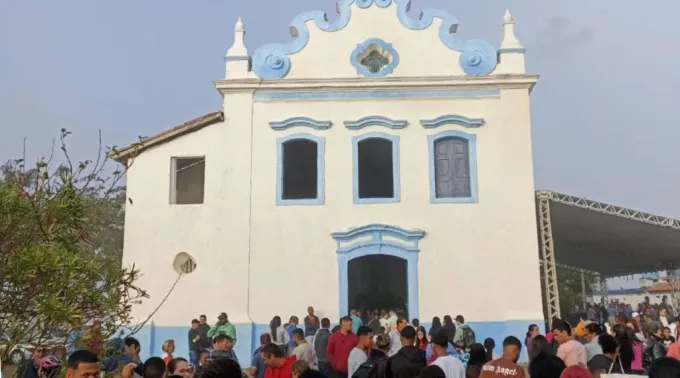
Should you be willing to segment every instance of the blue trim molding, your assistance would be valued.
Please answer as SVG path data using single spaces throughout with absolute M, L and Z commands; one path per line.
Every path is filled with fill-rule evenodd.
M 252 58 L 252 70 L 261 78 L 265 80 L 281 79 L 287 76 L 291 67 L 291 62 L 289 56 L 299 52 L 307 46 L 309 39 L 309 30 L 306 23 L 312 20 L 320 30 L 327 32 L 335 32 L 341 30 L 347 26 L 351 18 L 351 5 L 356 2 L 359 8 L 367 8 L 374 4 L 382 8 L 389 7 L 393 2 L 397 2 L 397 17 L 404 26 L 412 30 L 423 30 L 429 28 L 433 23 L 435 18 L 439 18 L 441 22 L 439 34 L 443 44 L 453 51 L 460 52 L 459 64 L 466 74 L 476 76 L 482 76 L 490 73 L 495 69 L 498 59 L 496 49 L 488 42 L 478 39 L 464 40 L 455 36 L 458 25 L 458 21 L 455 16 L 443 10 L 435 9 L 426 9 L 420 12 L 419 18 L 411 18 L 409 14 L 412 0 L 340 0 L 337 4 L 338 17 L 329 17 L 324 11 L 309 11 L 296 16 L 291 23 L 290 30 L 294 38 L 291 42 L 280 44 L 266 44 L 256 50 Z
M 479 127 L 483 125 L 484 121 L 482 118 L 469 118 L 459 115 L 444 115 L 433 119 L 425 120 L 421 120 L 420 122 L 423 128 L 430 129 L 438 128 L 438 127 L 446 125 L 458 125 L 466 127 L 473 128 Z
M 357 46 L 350 56 L 350 62 L 361 76 L 372 78 L 373 77 L 384 77 L 392 73 L 399 63 L 399 53 L 394 49 L 392 44 L 378 38 L 371 38 L 362 43 L 358 44 Z M 387 54 L 388 63 L 377 72 L 373 73 L 365 66 L 360 61 L 360 57 L 375 50 L 383 56 Z M 379 49 L 374 48 L 373 46 L 379 47 Z
M 353 176 L 352 180 L 353 190 L 353 204 L 369 204 L 392 203 L 400 203 L 400 173 L 399 136 L 378 132 L 371 132 L 361 135 L 352 137 L 353 155 L 352 168 L 353 166 Z M 393 185 L 393 198 L 359 198 L 359 152 L 358 143 L 364 140 L 375 138 L 389 140 L 392 144 Z
M 389 118 L 381 116 L 368 116 L 360 119 L 356 121 L 345 121 L 344 123 L 347 129 L 354 130 L 359 130 L 365 127 L 374 126 L 383 126 L 392 129 L 402 129 L 406 127 L 408 123 L 406 120 L 393 120 Z
M 295 117 L 280 121 L 275 121 L 269 122 L 271 128 L 275 130 L 285 130 L 289 128 L 296 127 L 308 127 L 312 128 L 316 130 L 325 130 L 329 129 L 332 125 L 332 121 L 319 121 L 312 119 L 308 117 Z
M 476 135 L 454 130 L 449 130 L 440 132 L 436 134 L 427 136 L 429 160 L 429 174 L 430 196 L 430 203 L 478 203 L 477 163 Z M 471 197 L 461 197 L 437 198 L 436 193 L 435 158 L 434 159 L 435 150 L 434 145 L 436 141 L 444 138 L 459 138 L 467 140 L 468 143 L 470 186 Z
M 418 263 L 419 241 L 424 237 L 425 232 L 420 230 L 410 231 L 394 226 L 379 224 L 370 224 L 344 232 L 338 232 L 330 234 L 337 243 L 337 250 L 339 294 L 339 317 L 345 316 L 349 314 L 348 294 L 349 290 L 348 275 L 348 269 L 349 261 L 358 258 L 371 255 L 387 255 L 406 260 L 407 264 L 407 286 L 409 318 L 419 318 L 418 281 Z M 357 244 L 356 239 L 365 239 L 371 237 L 366 241 Z M 385 235 L 391 239 L 384 239 Z
M 276 206 L 299 205 L 324 205 L 325 201 L 325 138 L 310 134 L 303 133 L 299 133 L 277 138 L 277 154 L 276 177 Z M 311 199 L 282 199 L 283 189 L 283 170 L 284 166 L 283 155 L 283 147 L 286 142 L 305 139 L 315 142 L 317 147 L 317 198 Z
M 299 100 L 303 101 L 310 100 L 352 100 L 375 99 L 411 99 L 416 98 L 420 99 L 443 98 L 500 98 L 500 90 L 495 88 L 493 89 L 444 90 L 393 90 L 387 91 L 375 90 L 361 91 L 363 90 L 349 91 L 307 91 L 303 92 L 293 91 L 263 92 L 256 91 L 253 95 L 253 100 L 258 101 L 284 101 Z

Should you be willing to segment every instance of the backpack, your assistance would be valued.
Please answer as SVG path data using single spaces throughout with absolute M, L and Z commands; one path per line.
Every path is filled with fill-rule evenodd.
M 354 372 L 351 378 L 385 378 L 386 374 L 385 373 L 387 369 L 390 358 L 384 357 L 382 358 L 374 359 L 370 359 L 360 365 L 358 369 Z
M 463 343 L 463 349 L 468 350 L 476 343 L 476 337 L 474 332 L 469 326 L 465 328 L 462 341 Z

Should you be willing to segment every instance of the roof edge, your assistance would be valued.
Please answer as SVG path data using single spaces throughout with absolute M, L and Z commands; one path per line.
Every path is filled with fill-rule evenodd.
M 127 160 L 140 154 L 149 149 L 168 142 L 174 139 L 201 129 L 210 125 L 224 121 L 224 115 L 222 111 L 210 113 L 186 122 L 182 124 L 149 137 L 142 138 L 140 141 L 119 149 L 113 149 L 108 154 L 109 157 L 122 164 L 126 164 Z

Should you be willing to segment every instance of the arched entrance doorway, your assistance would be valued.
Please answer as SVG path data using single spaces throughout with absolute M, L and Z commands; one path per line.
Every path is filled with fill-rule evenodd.
M 424 237 L 424 231 L 409 231 L 398 227 L 380 224 L 372 224 L 355 228 L 346 232 L 339 232 L 331 234 L 337 243 L 338 276 L 339 288 L 339 317 L 345 316 L 349 313 L 350 305 L 360 307 L 362 301 L 369 305 L 379 303 L 378 295 L 382 291 L 393 294 L 395 305 L 403 302 L 409 318 L 418 317 L 418 241 Z

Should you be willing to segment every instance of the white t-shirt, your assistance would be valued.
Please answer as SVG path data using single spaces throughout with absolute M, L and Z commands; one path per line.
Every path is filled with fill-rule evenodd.
M 316 355 L 314 347 L 309 343 L 304 343 L 295 347 L 291 354 L 296 356 L 298 360 L 303 360 L 307 362 L 311 368 L 316 368 Z
M 446 378 L 465 378 L 465 368 L 462 363 L 457 357 L 448 355 L 439 357 L 432 364 L 439 366 L 445 374 Z
M 347 373 L 348 378 L 351 378 L 352 376 L 358 369 L 363 363 L 367 361 L 367 356 L 366 352 L 362 350 L 355 347 L 351 351 L 348 358 L 348 375 Z

